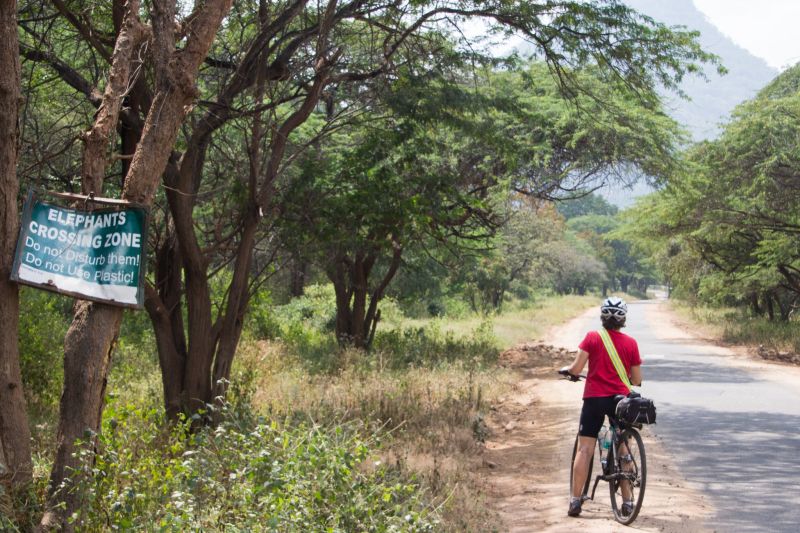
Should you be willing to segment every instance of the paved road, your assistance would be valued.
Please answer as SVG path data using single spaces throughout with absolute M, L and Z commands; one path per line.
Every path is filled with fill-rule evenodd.
M 627 332 L 636 338 L 645 361 L 643 394 L 656 400 L 659 424 L 648 429 L 662 438 L 688 482 L 708 496 L 717 511 L 707 526 L 721 532 L 800 532 L 800 373 L 797 369 L 743 360 L 718 347 L 704 345 L 673 327 L 664 327 L 664 316 L 655 301 L 631 303 Z M 598 321 L 586 322 L 586 329 L 598 327 Z

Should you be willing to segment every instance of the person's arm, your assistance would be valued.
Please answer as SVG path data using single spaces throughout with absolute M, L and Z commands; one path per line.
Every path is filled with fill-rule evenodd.
M 579 375 L 583 370 L 588 360 L 589 353 L 585 351 L 581 349 L 579 349 L 573 362 L 567 369 L 571 375 Z
M 640 365 L 636 365 L 631 367 L 630 380 L 632 385 L 641 386 L 642 382 L 642 373 Z

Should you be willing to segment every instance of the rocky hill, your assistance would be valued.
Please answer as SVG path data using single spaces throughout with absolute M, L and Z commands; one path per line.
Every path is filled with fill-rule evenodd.
M 624 0 L 629 6 L 657 20 L 670 25 L 681 25 L 701 33 L 700 41 L 703 48 L 719 56 L 729 73 L 721 77 L 711 68 L 707 69 L 708 82 L 695 76 L 686 80 L 682 87 L 690 98 L 690 102 L 673 97 L 667 97 L 667 105 L 676 119 L 687 127 L 695 140 L 714 138 L 719 131 L 719 126 L 726 121 L 732 109 L 740 103 L 752 97 L 779 73 L 763 60 L 753 55 L 722 33 L 696 8 L 691 0 Z
M 735 106 L 753 97 L 779 73 L 772 67 L 737 44 L 713 25 L 702 12 L 697 9 L 691 0 L 625 0 L 626 4 L 642 13 L 671 26 L 678 25 L 701 32 L 700 42 L 704 49 L 719 56 L 728 73 L 723 76 L 718 75 L 713 67 L 706 68 L 707 81 L 694 75 L 685 80 L 682 87 L 689 99 L 683 99 L 673 95 L 665 95 L 665 104 L 671 115 L 687 129 L 695 141 L 714 138 L 728 118 Z M 635 198 L 651 192 L 653 187 L 641 182 L 631 188 L 621 188 L 617 185 L 607 187 L 601 194 L 610 202 L 623 208 L 632 204 Z

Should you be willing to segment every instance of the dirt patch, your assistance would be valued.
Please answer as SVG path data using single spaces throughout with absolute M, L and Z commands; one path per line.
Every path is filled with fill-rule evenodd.
M 520 377 L 511 394 L 498 400 L 492 407 L 486 421 L 489 431 L 480 472 L 483 476 L 488 503 L 496 510 L 500 518 L 499 531 L 526 532 L 563 532 L 580 530 L 598 532 L 631 530 L 688 533 L 709 531 L 702 523 L 711 513 L 710 507 L 702 496 L 687 486 L 658 439 L 644 431 L 648 463 L 648 476 L 644 504 L 639 519 L 630 527 L 623 527 L 612 519 L 607 484 L 598 485 L 596 501 L 585 502 L 583 514 L 577 519 L 566 517 L 571 449 L 580 412 L 582 385 L 557 378 L 556 370 L 572 360 L 575 352 L 543 343 L 527 343 L 504 352 L 500 358 L 500 365 L 517 370 Z M 551 333 L 549 339 L 558 339 L 560 334 L 571 327 L 567 325 Z
M 554 364 L 561 363 L 569 363 L 574 357 L 577 351 L 571 351 L 566 349 L 540 343 L 524 343 L 501 353 L 498 359 L 498 363 L 501 367 L 527 370 L 542 369 L 550 369 Z

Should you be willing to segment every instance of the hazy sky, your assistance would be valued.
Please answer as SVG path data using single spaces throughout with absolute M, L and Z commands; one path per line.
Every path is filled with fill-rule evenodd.
M 693 0 L 697 8 L 707 15 L 711 22 L 725 34 L 731 37 L 735 42 L 755 55 L 764 58 L 772 67 L 783 68 L 800 61 L 800 39 L 798 39 L 797 28 L 800 23 L 800 0 Z

